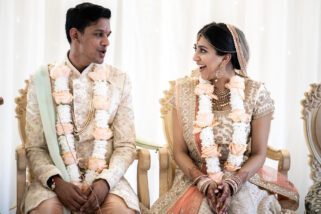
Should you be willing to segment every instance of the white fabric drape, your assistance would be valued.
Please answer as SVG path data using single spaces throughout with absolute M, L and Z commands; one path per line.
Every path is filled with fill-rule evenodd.
M 158 144 L 164 144 L 164 139 L 158 101 L 163 91 L 169 87 L 168 81 L 187 75 L 195 66 L 192 59 L 196 33 L 204 25 L 212 21 L 234 24 L 244 31 L 250 46 L 251 54 L 249 68 L 249 77 L 265 82 L 275 101 L 276 108 L 269 141 L 270 145 L 280 148 L 286 148 L 290 151 L 292 160 L 289 176 L 299 190 L 301 198 L 299 213 L 303 213 L 304 205 L 303 201 L 311 182 L 309 178 L 308 152 L 304 137 L 300 100 L 311 82 L 321 82 L 321 65 L 320 61 L 321 35 L 321 2 L 317 0 L 228 0 L 224 1 L 212 0 L 159 0 L 155 1 L 141 0 L 101 0 L 92 2 L 108 7 L 112 10 L 111 28 L 112 28 L 111 42 L 105 62 L 115 65 L 128 73 L 132 79 L 137 135 Z M 0 93 L 6 103 L 0 107 L 0 161 L 1 165 L 0 182 L 0 213 L 9 213 L 9 208 L 15 205 L 15 168 L 14 149 L 20 142 L 14 110 L 14 97 L 18 95 L 18 89 L 23 87 L 24 81 L 40 64 L 60 60 L 66 53 L 68 46 L 64 30 L 65 14 L 67 9 L 83 1 L 73 0 L 66 1 L 62 0 L 28 0 L 0 0 L 0 22 L 2 29 L 0 35 L 0 66 L 1 70 Z M 150 183 L 152 202 L 157 198 L 157 168 L 152 168 L 150 175 Z M 151 167 L 156 166 L 157 156 L 152 152 L 154 159 Z M 128 172 L 134 174 L 134 169 Z

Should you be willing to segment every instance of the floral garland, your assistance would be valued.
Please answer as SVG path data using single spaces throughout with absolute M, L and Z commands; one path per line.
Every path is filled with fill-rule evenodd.
M 109 91 L 106 71 L 100 68 L 95 70 L 95 68 L 87 75 L 94 81 L 93 92 L 93 106 L 95 110 L 95 114 L 94 118 L 95 124 L 93 133 L 94 141 L 94 148 L 91 156 L 88 160 L 88 169 L 86 170 L 85 177 L 82 177 L 78 166 L 77 153 L 75 149 L 74 126 L 72 120 L 71 106 L 73 98 L 72 94 L 70 93 L 69 82 L 69 77 L 71 74 L 71 69 L 66 65 L 56 65 L 50 72 L 50 76 L 54 81 L 54 89 L 53 96 L 57 106 L 57 114 L 56 129 L 58 137 L 58 141 L 61 148 L 61 155 L 67 169 L 71 182 L 79 186 L 90 185 L 101 171 L 107 168 L 105 157 L 108 140 L 112 137 L 113 134 L 109 127 L 108 123 L 110 116 L 108 111 L 109 105 L 108 95 Z
M 219 123 L 214 120 L 214 114 L 212 108 L 212 99 L 217 99 L 217 96 L 213 95 L 214 87 L 210 81 L 205 80 L 200 77 L 199 82 L 195 89 L 195 94 L 199 96 L 199 102 L 198 111 L 196 117 L 196 121 L 194 121 L 194 134 L 200 133 L 201 145 L 201 157 L 206 159 L 207 172 L 210 178 L 219 183 L 222 181 L 223 173 L 220 167 L 219 158 L 221 155 L 218 150 L 218 146 L 215 142 L 213 127 Z M 224 86 L 229 89 L 231 94 L 231 101 L 230 99 L 231 111 L 229 117 L 233 122 L 233 130 L 232 141 L 229 145 L 229 153 L 228 158 L 224 166 L 225 170 L 230 172 L 238 170 L 241 166 L 243 162 L 243 155 L 246 150 L 247 134 L 246 130 L 247 124 L 250 118 L 247 113 L 246 115 L 243 101 L 244 99 L 244 90 L 245 88 L 244 79 L 236 75 L 229 80 L 231 81 Z

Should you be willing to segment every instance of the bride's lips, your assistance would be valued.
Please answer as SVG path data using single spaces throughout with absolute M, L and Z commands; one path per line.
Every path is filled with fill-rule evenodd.
M 204 65 L 200 66 L 199 67 L 200 72 L 201 71 L 205 68 L 207 67 Z

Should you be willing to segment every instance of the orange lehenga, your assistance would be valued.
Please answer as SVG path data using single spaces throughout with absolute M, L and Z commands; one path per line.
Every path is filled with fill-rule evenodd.
M 264 167 L 248 181 L 243 185 L 237 194 L 233 196 L 228 213 L 240 213 L 244 214 L 249 213 L 281 213 L 281 208 L 274 194 L 272 193 L 277 193 L 286 199 L 290 203 L 296 204 L 299 200 L 297 191 L 293 185 L 285 179 L 286 178 L 267 167 Z M 151 213 L 186 213 L 190 214 L 203 213 L 212 213 L 203 194 L 199 192 L 190 179 L 185 176 L 181 170 L 177 167 L 172 188 L 155 202 L 151 208 Z M 197 98 L 194 93 L 194 89 L 198 82 L 198 78 L 187 77 L 176 81 L 175 101 L 176 100 L 174 104 L 177 110 L 179 119 L 183 130 L 183 136 L 189 151 L 190 156 L 199 169 L 206 173 L 206 167 L 201 158 L 200 151 L 200 141 L 199 136 L 193 134 L 193 123 L 197 109 Z M 245 80 L 245 99 L 244 103 L 246 112 L 252 116 L 252 121 L 274 111 L 274 104 L 268 92 L 262 83 L 247 79 Z M 229 152 L 227 147 L 232 140 L 232 135 L 233 131 L 232 122 L 228 117 L 230 110 L 220 111 L 215 112 L 215 119 L 220 122 L 214 129 L 215 140 L 218 144 L 221 152 L 220 163 L 223 164 L 227 158 Z M 248 146 L 244 157 L 249 158 L 251 140 L 248 136 Z M 250 137 L 250 124 L 248 124 L 247 132 Z M 224 175 L 229 177 L 229 174 Z

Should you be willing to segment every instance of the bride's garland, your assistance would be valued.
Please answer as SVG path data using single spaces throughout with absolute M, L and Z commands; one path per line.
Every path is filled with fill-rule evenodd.
M 215 142 L 215 138 L 213 128 L 218 122 L 214 120 L 214 114 L 212 108 L 212 99 L 217 99 L 217 97 L 213 94 L 214 88 L 210 81 L 205 80 L 200 77 L 199 82 L 195 89 L 195 94 L 199 96 L 198 105 L 198 110 L 196 118 L 194 122 L 194 133 L 200 133 L 201 145 L 201 154 L 202 158 L 205 158 L 208 176 L 216 182 L 220 183 L 224 174 L 220 166 L 219 159 L 221 155 L 218 149 L 218 146 Z M 228 117 L 233 120 L 233 132 L 232 141 L 229 145 L 229 153 L 228 158 L 224 166 L 225 170 L 230 171 L 235 171 L 239 169 L 243 162 L 243 155 L 246 150 L 247 133 L 246 131 L 247 123 L 249 120 L 249 115 L 245 113 L 244 102 L 244 92 L 245 86 L 243 78 L 236 75 L 229 80 L 231 81 L 224 86 L 229 89 L 231 94 L 230 102 L 231 108 L 231 112 Z
M 73 97 L 70 91 L 69 84 L 69 76 L 71 75 L 71 71 L 69 67 L 65 65 L 56 65 L 50 72 L 50 77 L 54 80 L 53 91 L 53 96 L 57 106 L 57 112 L 56 129 L 58 137 L 58 141 L 61 148 L 61 155 L 70 177 L 71 182 L 80 186 L 84 183 L 84 185 L 89 185 L 94 181 L 96 177 L 102 170 L 107 168 L 105 157 L 108 140 L 112 137 L 113 134 L 109 127 L 108 123 L 110 116 L 108 111 L 110 102 L 108 99 L 109 87 L 107 80 L 107 74 L 105 70 L 99 68 L 97 69 L 94 68 L 88 75 L 94 82 L 93 89 L 93 105 L 95 112 L 94 120 L 95 124 L 93 133 L 94 141 L 94 146 L 92 154 L 88 161 L 88 168 L 85 174 L 85 177 L 82 177 L 79 170 L 77 153 L 75 149 L 75 128 L 72 119 L 72 103 Z

